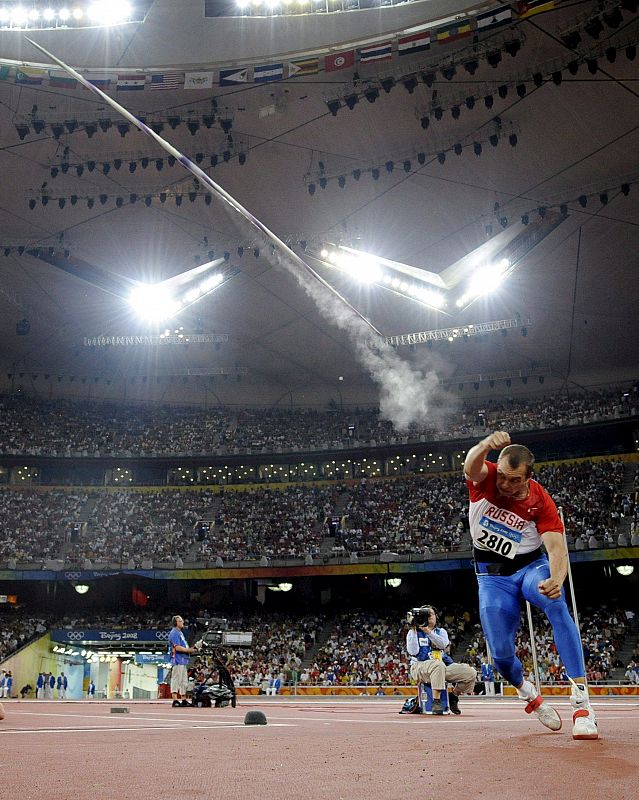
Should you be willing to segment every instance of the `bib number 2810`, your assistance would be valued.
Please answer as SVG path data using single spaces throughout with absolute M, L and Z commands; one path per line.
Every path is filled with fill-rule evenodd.
M 506 557 L 509 557 L 513 548 L 513 542 L 506 538 L 482 529 L 481 535 L 479 536 L 477 541 L 485 548 Z

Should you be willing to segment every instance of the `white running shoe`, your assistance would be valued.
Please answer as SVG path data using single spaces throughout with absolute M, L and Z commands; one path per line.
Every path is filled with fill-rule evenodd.
M 584 739 L 589 740 L 594 740 L 598 739 L 598 730 L 595 712 L 590 704 L 587 689 L 584 685 L 573 684 L 571 695 L 571 705 L 574 710 L 573 715 L 573 729 L 572 731 L 573 739 L 580 740 Z
M 543 725 L 553 731 L 559 731 L 562 726 L 562 721 L 557 711 L 551 706 L 544 702 L 542 697 L 531 682 L 525 680 L 521 688 L 517 689 L 518 696 L 527 703 L 525 710 L 528 714 L 534 713 Z

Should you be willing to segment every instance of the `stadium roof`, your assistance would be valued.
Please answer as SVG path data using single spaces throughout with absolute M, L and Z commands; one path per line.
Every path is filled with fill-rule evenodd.
M 632 2 L 605 4 L 606 21 L 593 2 L 544 3 L 544 13 L 519 17 L 466 37 L 462 2 L 411 2 L 398 7 L 295 17 L 206 19 L 198 0 L 155 0 L 143 22 L 107 29 L 32 31 L 28 35 L 93 79 L 110 79 L 109 95 L 149 122 L 165 121 L 162 135 L 204 168 L 219 184 L 304 259 L 385 336 L 457 328 L 459 337 L 398 348 L 399 357 L 444 379 L 471 385 L 475 376 L 544 375 L 549 386 L 567 379 L 582 385 L 637 377 L 639 222 L 639 69 L 633 46 L 639 39 L 639 20 Z M 315 404 L 340 396 L 345 403 L 375 399 L 377 390 L 351 336 L 323 313 L 293 277 L 300 264 L 281 267 L 271 257 L 269 245 L 244 218 L 214 197 L 210 205 L 181 164 L 170 165 L 160 146 L 136 130 L 121 136 L 117 115 L 87 91 L 52 79 L 44 59 L 16 30 L 1 30 L 0 201 L 0 387 L 21 382 L 29 392 L 123 397 L 122 376 L 148 376 L 125 390 L 127 398 L 201 399 L 203 382 L 223 402 Z M 404 275 L 472 275 L 474 251 L 493 240 L 513 263 L 500 288 L 458 309 L 453 286 L 443 312 L 387 288 L 363 283 L 316 257 L 326 242 L 348 246 L 418 270 Z M 153 333 L 137 319 L 114 287 L 166 280 L 227 253 L 226 282 L 166 325 L 190 332 L 229 334 L 229 342 L 159 346 L 84 346 L 85 337 Z M 521 319 L 506 333 L 463 336 L 464 325 Z M 413 35 L 422 45 L 429 30 L 431 49 L 399 56 L 398 39 Z M 356 51 L 354 67 L 330 70 L 340 52 Z M 280 64 L 282 80 L 255 82 L 268 65 L 278 74 Z M 597 40 L 583 29 L 594 17 L 604 21 Z M 172 71 L 178 72 L 176 87 L 153 92 L 151 85 L 162 85 Z M 198 73 L 191 81 L 211 88 L 185 90 L 181 73 Z M 188 371 L 228 373 L 181 383 Z M 582 40 L 570 49 L 561 36 L 576 29 Z M 553 220 L 536 242 L 525 233 Z M 492 6 L 472 7 L 471 26 Z M 449 27 L 448 44 L 437 42 L 437 28 Z M 230 70 L 232 84 L 220 87 L 220 70 Z M 16 322 L 28 320 L 29 334 L 16 335 Z M 306 63 L 292 77 L 294 61 Z M 103 133 L 99 120 L 114 122 Z

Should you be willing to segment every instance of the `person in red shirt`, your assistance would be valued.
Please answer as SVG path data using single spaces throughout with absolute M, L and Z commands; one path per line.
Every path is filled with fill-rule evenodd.
M 497 430 L 469 450 L 465 460 L 464 469 L 470 499 L 469 512 L 470 531 L 473 540 L 475 568 L 479 587 L 479 606 L 481 623 L 498 671 L 517 689 L 518 696 L 527 703 L 525 711 L 534 714 L 550 730 L 559 730 L 563 724 L 556 710 L 543 701 L 532 682 L 524 680 L 521 661 L 515 655 L 515 637 L 519 627 L 522 601 L 526 600 L 546 613 L 552 627 L 555 643 L 572 684 L 573 739 L 598 739 L 598 732 L 595 714 L 589 702 L 582 645 L 577 627 L 568 609 L 562 587 L 567 574 L 567 554 L 562 523 L 555 504 L 544 488 L 531 477 L 535 458 L 529 448 L 511 443 L 510 434 Z M 501 451 L 496 464 L 485 460 L 492 449 Z

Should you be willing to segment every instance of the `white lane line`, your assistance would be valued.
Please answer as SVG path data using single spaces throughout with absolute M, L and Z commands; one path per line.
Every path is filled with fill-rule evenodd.
M 26 715 L 40 717 L 55 717 L 59 719 L 70 718 L 69 717 L 92 720 L 107 723 L 113 725 L 113 717 L 109 716 L 74 714 L 60 714 L 32 712 L 19 712 L 10 716 L 18 716 L 19 713 Z M 188 726 L 188 721 L 183 721 L 160 717 L 140 717 L 136 715 L 127 715 L 128 720 L 142 721 L 146 720 L 156 722 L 166 722 L 168 726 L 178 728 Z
M 359 719 L 331 718 L 330 722 L 325 719 L 310 719 L 306 717 L 289 717 L 279 716 L 271 718 L 278 720 L 290 720 L 299 724 L 314 722 L 322 725 L 336 723 L 376 724 L 380 725 L 391 724 L 418 724 L 417 720 L 423 722 L 430 721 L 436 724 L 442 724 L 437 717 L 427 714 L 423 715 L 414 715 L 414 720 L 404 719 L 367 720 Z M 515 718 L 510 716 L 493 719 L 489 719 L 480 715 L 473 715 L 468 712 L 460 722 L 479 723 L 509 724 L 513 722 L 522 723 L 530 723 L 530 717 Z M 628 716 L 614 716 L 606 715 L 601 718 L 604 722 L 611 720 L 628 720 Z M 452 719 L 454 715 L 444 715 Z
M 71 733 L 88 733 L 146 731 L 155 730 L 163 731 L 172 730 L 226 730 L 230 727 L 244 729 L 244 728 L 291 727 L 298 727 L 294 724 L 274 723 L 270 723 L 266 726 L 246 726 L 243 722 L 231 725 L 193 725 L 186 728 L 179 726 L 136 726 L 101 728 L 58 728 L 23 730 L 1 729 L 3 737 L 13 734 L 17 735 L 30 734 L 53 734 L 57 735 Z

